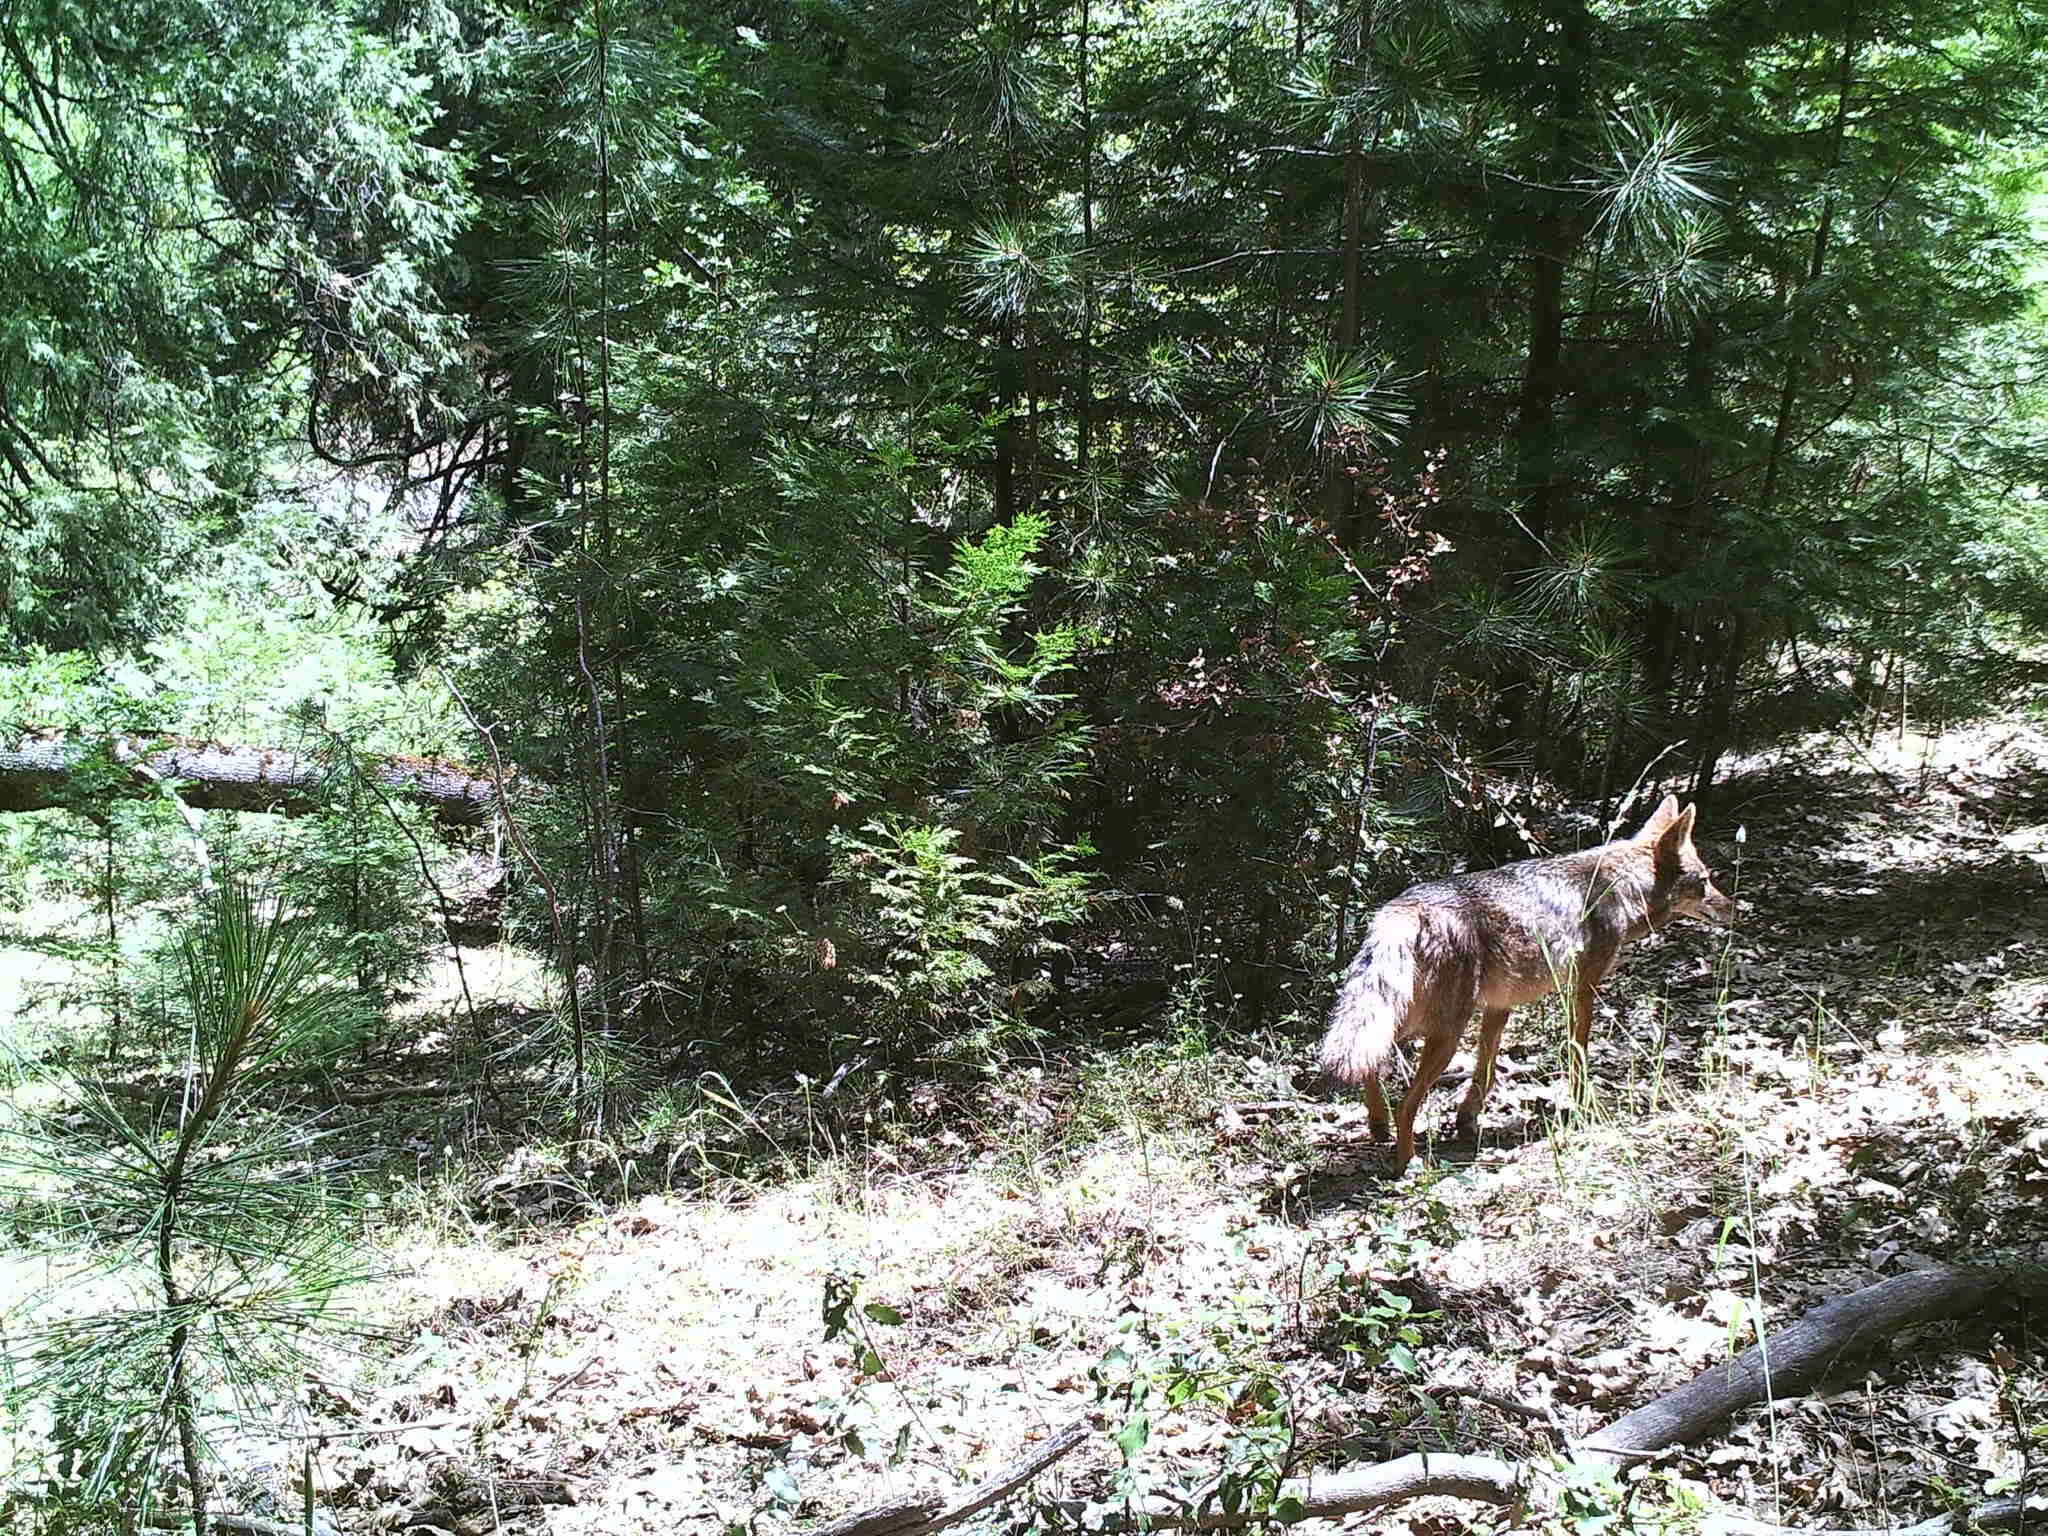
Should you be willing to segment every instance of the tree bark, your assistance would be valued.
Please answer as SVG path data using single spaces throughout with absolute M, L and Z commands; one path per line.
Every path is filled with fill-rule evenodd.
M 1729 744 L 1741 671 L 1749 641 L 1748 614 L 1739 612 L 1731 623 L 1720 658 L 1719 677 L 1710 670 L 1704 683 L 1701 702 L 1702 723 L 1698 739 L 1699 750 L 1693 775 L 1692 796 L 1700 799 L 1711 791 L 1718 763 Z
M 1650 524 L 1655 575 L 1661 580 L 1683 571 L 1690 547 L 1710 526 L 1713 460 L 1707 427 L 1714 408 L 1714 349 L 1718 334 L 1711 318 L 1699 317 L 1692 322 L 1686 347 L 1682 398 L 1687 418 L 1682 464 L 1676 467 L 1674 491 L 1667 518 Z M 1681 613 L 1660 595 L 1650 600 L 1645 625 L 1645 692 L 1658 734 L 1669 737 L 1668 723 L 1676 718 L 1673 687 L 1681 629 Z M 1697 626 L 1688 618 L 1688 632 Z
M 1341 308 L 1336 344 L 1340 367 L 1349 362 L 1360 343 L 1363 283 L 1362 262 L 1366 216 L 1366 151 L 1363 125 L 1354 117 L 1347 134 L 1340 276 Z M 1334 459 L 1325 472 L 1330 521 L 1339 544 L 1348 551 L 1357 549 L 1359 539 L 1356 484 Z M 1367 80 L 1374 41 L 1375 6 L 1368 0 L 1360 1 L 1352 38 L 1351 77 L 1361 88 Z M 1380 133 L 1379 116 L 1375 113 L 1373 139 L 1376 146 Z
M 1905 1327 L 1975 1312 L 2009 1286 L 2017 1293 L 2017 1281 L 1994 1270 L 1956 1266 L 1924 1269 L 1900 1274 L 1823 1303 L 1768 1339 L 1609 1425 L 1578 1447 L 1580 1458 L 1622 1463 L 1693 1439 L 1729 1415 L 1765 1400 L 1802 1394 L 1843 1357 L 1855 1355 Z
M 1555 407 L 1565 382 L 1562 360 L 1566 276 L 1587 230 L 1583 197 L 1570 189 L 1581 151 L 1587 82 L 1593 53 L 1592 17 L 1583 0 L 1566 0 L 1554 13 L 1559 55 L 1549 93 L 1548 119 L 1552 140 L 1547 171 L 1549 185 L 1534 216 L 1534 236 L 1530 248 L 1529 332 L 1528 353 L 1517 404 L 1516 449 L 1516 499 L 1525 531 L 1541 550 L 1563 511 L 1557 481 Z
M 1092 441 L 1095 302 L 1094 287 L 1095 240 L 1093 163 L 1095 154 L 1095 129 L 1090 97 L 1090 47 L 1092 18 L 1090 0 L 1080 0 L 1078 91 L 1081 141 L 1081 173 L 1082 255 L 1081 278 L 1082 308 L 1076 424 L 1078 469 L 1085 475 L 1090 468 Z
M 1520 510 L 1527 534 L 1541 546 L 1556 518 L 1555 401 L 1562 385 L 1563 295 L 1565 274 L 1578 240 L 1562 193 L 1553 193 L 1551 206 L 1542 216 L 1532 257 L 1529 349 L 1517 407 L 1517 476 Z
M 153 732 L 124 732 L 95 737 L 73 732 L 38 732 L 0 743 L 0 814 L 79 807 L 101 797 L 146 798 L 158 795 L 165 779 L 180 783 L 179 800 L 198 809 L 303 815 L 319 809 L 325 770 L 317 757 L 274 748 L 211 742 Z M 451 829 L 485 824 L 498 800 L 490 781 L 451 761 L 390 755 L 367 762 L 366 769 L 385 790 L 429 807 L 440 824 Z M 77 772 L 97 751 L 128 772 L 110 784 L 84 786 Z

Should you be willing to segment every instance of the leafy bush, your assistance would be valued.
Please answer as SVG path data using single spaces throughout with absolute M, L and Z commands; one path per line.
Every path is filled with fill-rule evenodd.
M 851 894 L 845 920 L 861 942 L 850 978 L 881 1002 L 874 1036 L 886 1045 L 913 1044 L 959 1032 L 981 1032 L 1015 1016 L 1008 987 L 1000 985 L 1005 966 L 1058 947 L 1048 934 L 1079 920 L 1088 906 L 1087 876 L 1070 867 L 1081 851 L 1066 849 L 1029 861 L 1008 858 L 1000 868 L 956 852 L 959 829 L 898 822 L 872 822 L 835 838 L 841 880 Z

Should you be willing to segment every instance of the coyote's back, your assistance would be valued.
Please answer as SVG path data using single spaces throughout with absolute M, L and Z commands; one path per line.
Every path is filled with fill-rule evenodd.
M 1423 1041 L 1414 1079 L 1400 1106 L 1393 1166 L 1397 1174 L 1413 1156 L 1413 1124 L 1421 1103 L 1456 1051 L 1467 1019 L 1477 1007 L 1484 1018 L 1472 1082 L 1458 1113 L 1460 1133 L 1474 1136 L 1509 1010 L 1559 990 L 1571 998 L 1572 1077 L 1576 1091 L 1583 1092 L 1593 996 L 1625 943 L 1684 915 L 1732 923 L 1736 904 L 1716 886 L 1690 838 L 1696 812 L 1668 796 L 1636 836 L 1579 853 L 1539 859 L 1413 886 L 1380 909 L 1341 984 L 1318 1055 L 1324 1071 L 1346 1084 L 1364 1084 L 1373 1133 L 1383 1140 L 1388 1126 L 1380 1077 L 1400 1040 Z

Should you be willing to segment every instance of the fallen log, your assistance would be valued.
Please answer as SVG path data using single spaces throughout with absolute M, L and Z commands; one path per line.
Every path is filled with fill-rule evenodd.
M 1907 1326 L 1969 1314 L 1996 1297 L 2048 1293 L 2048 1277 L 1965 1266 L 1938 1266 L 1894 1276 L 1821 1304 L 1766 1340 L 1637 1409 L 1570 1449 L 1566 1459 L 1586 1466 L 1614 1466 L 1689 1442 L 1734 1412 L 1757 1402 L 1800 1394 L 1844 1357 L 1863 1351 Z M 1502 1506 L 1521 1503 L 1538 1469 L 1489 1456 L 1413 1455 L 1383 1464 L 1287 1480 L 1277 1490 L 1276 1501 L 1299 1505 L 1299 1518 L 1328 1518 L 1365 1511 L 1428 1495 L 1447 1494 Z M 1161 1528 L 1208 1529 L 1252 1523 L 1251 1515 L 1161 1507 L 1146 1511 L 1146 1524 Z
M 1960 1266 L 1940 1266 L 1892 1277 L 1823 1303 L 1761 1343 L 1636 1410 L 1566 1452 L 1566 1463 L 1608 1468 L 1687 1443 L 1727 1416 L 1755 1402 L 1799 1394 L 1845 1357 L 1869 1348 L 1904 1327 L 1968 1314 L 1999 1298 L 2048 1295 L 2048 1275 Z M 1508 1508 L 1539 1501 L 1541 1486 L 1558 1478 L 1559 1467 L 1481 1455 L 1415 1453 L 1384 1463 L 1286 1479 L 1257 1509 L 1188 1508 L 1186 1503 L 1158 1497 L 1095 1529 L 1118 1532 L 1135 1529 L 1216 1530 L 1271 1523 L 1280 1507 L 1289 1521 L 1339 1518 L 1431 1496 L 1452 1496 Z M 931 1495 L 901 1499 L 818 1528 L 832 1536 L 924 1536 L 957 1518 Z M 2022 1500 L 1996 1500 L 1960 1514 L 1940 1516 L 1886 1536 L 1942 1536 L 1982 1529 L 2017 1529 L 2027 1521 Z M 1881 1536 L 1876 1532 L 1801 1531 L 1729 1516 L 1705 1515 L 1697 1523 L 1709 1536 Z M 1072 1500 L 1061 1508 L 1078 1526 L 1090 1519 L 1086 1501 Z M 1017 1487 L 1035 1470 L 1029 1458 L 1006 1480 Z M 1079 1441 L 1079 1424 L 1058 1439 L 1060 1455 Z
M 1843 1356 L 1852 1355 L 1911 1325 L 1969 1314 L 2014 1284 L 2012 1278 L 1988 1269 L 1942 1266 L 1899 1274 L 1823 1303 L 1769 1338 L 1627 1415 L 1580 1444 L 1576 1452 L 1580 1460 L 1613 1463 L 1641 1457 L 1690 1440 L 1721 1419 L 1757 1402 L 1800 1395 Z
M 2048 1278 L 1966 1266 L 1939 1266 L 1895 1276 L 1826 1302 L 1731 1360 L 1717 1364 L 1582 1441 L 1566 1457 L 1579 1465 L 1611 1467 L 1689 1442 L 1736 1411 L 1763 1400 L 1799 1395 L 1844 1357 L 1867 1349 L 1907 1326 L 1970 1314 L 1994 1298 L 2048 1291 Z M 1280 1485 L 1275 1500 L 1299 1504 L 1302 1518 L 1327 1518 L 1369 1510 L 1431 1494 L 1448 1494 L 1498 1505 L 1518 1503 L 1535 1475 L 1534 1467 L 1489 1457 L 1416 1455 L 1379 1465 L 1287 1480 Z M 1250 1523 L 1250 1516 L 1164 1507 L 1147 1511 L 1147 1523 L 1160 1528 L 1202 1529 Z
M 163 781 L 177 782 L 179 801 L 198 809 L 304 815 L 319 808 L 327 771 L 317 756 L 267 747 L 212 742 L 154 732 L 121 732 L 97 736 L 77 732 L 35 731 L 0 744 L 0 813 L 80 808 L 96 796 L 142 798 L 160 793 Z M 486 823 L 498 799 L 492 782 L 460 764 L 436 759 L 390 755 L 363 759 L 366 770 L 384 790 L 429 807 L 443 827 L 472 827 Z M 108 784 L 83 788 L 77 770 L 97 752 L 128 772 Z
M 279 1521 L 241 1513 L 208 1511 L 205 1517 L 207 1530 L 225 1533 L 229 1536 L 303 1536 L 305 1528 L 300 1521 Z M 133 1512 L 130 1517 L 140 1526 L 151 1530 L 190 1531 L 193 1527 L 193 1516 L 189 1510 L 160 1508 Z M 316 1531 L 331 1532 L 336 1528 L 322 1515 L 316 1517 Z
M 1451 1496 L 1499 1506 L 1513 1506 L 1522 1502 L 1530 1482 L 1531 1472 L 1519 1463 L 1489 1456 L 1424 1452 L 1412 1454 L 1387 1462 L 1331 1474 L 1315 1474 L 1281 1483 L 1275 1502 L 1300 1502 L 1299 1519 L 1332 1518 L 1368 1512 L 1429 1496 Z M 1216 1529 L 1246 1525 L 1262 1517 L 1218 1508 L 1191 1512 L 1164 1509 L 1149 1513 L 1145 1523 L 1161 1528 Z

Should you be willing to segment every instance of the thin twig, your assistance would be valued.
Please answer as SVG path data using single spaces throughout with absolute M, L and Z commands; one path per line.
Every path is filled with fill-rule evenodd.
M 1082 1418 L 1058 1432 L 1026 1456 L 991 1476 L 951 1504 L 944 1504 L 937 1495 L 895 1500 L 817 1528 L 812 1536 L 924 1536 L 962 1522 L 1004 1498 L 1079 1446 L 1086 1438 L 1090 1425 Z
M 598 1360 L 609 1346 L 593 1351 L 573 1370 L 559 1379 L 544 1392 L 534 1399 L 534 1406 L 545 1403 L 581 1379 Z

